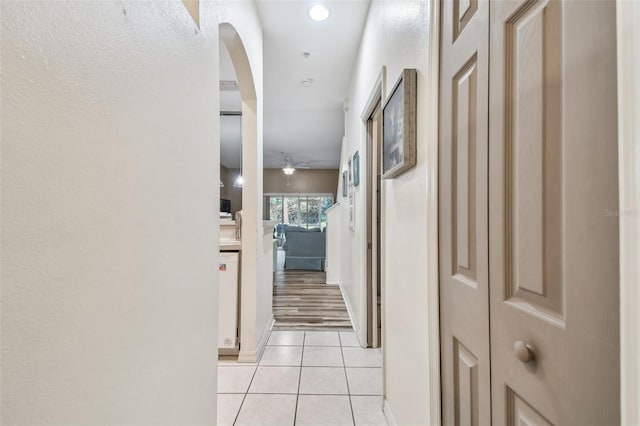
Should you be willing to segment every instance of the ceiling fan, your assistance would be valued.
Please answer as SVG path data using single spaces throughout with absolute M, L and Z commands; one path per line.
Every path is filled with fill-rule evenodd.
M 302 163 L 298 163 L 294 162 L 292 157 L 288 155 L 286 157 L 285 155 L 283 162 L 282 169 L 285 175 L 289 176 L 293 174 L 294 173 L 296 169 L 310 169 L 311 167 L 307 165 Z

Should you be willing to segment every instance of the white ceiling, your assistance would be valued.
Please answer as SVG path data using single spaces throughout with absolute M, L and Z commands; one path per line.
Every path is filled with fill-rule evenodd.
M 325 22 L 315 22 L 308 17 L 308 9 L 317 2 L 301 0 L 258 0 L 257 5 L 263 27 L 264 57 L 264 162 L 265 168 L 276 168 L 282 165 L 284 155 L 291 155 L 295 162 L 307 164 L 313 168 L 338 168 L 344 125 L 343 103 L 347 95 L 349 79 L 356 57 L 370 0 L 343 0 L 322 2 L 329 8 L 330 16 Z M 239 167 L 239 126 L 238 117 L 221 117 L 221 163 L 228 167 Z M 240 110 L 239 92 L 221 92 L 221 110 Z M 234 80 L 235 76 L 228 54 L 221 45 L 221 80 Z M 299 84 L 306 79 L 314 79 L 313 84 L 308 89 Z M 309 58 L 305 58 L 304 52 L 310 52 Z

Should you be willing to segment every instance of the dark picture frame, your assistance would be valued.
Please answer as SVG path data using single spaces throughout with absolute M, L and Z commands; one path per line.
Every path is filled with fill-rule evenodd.
M 348 173 L 345 169 L 342 174 L 342 195 L 343 197 L 347 197 L 348 193 Z
M 353 155 L 353 183 L 355 187 L 359 186 L 360 180 L 359 178 L 360 172 L 359 151 L 356 151 Z
M 417 118 L 416 114 L 417 94 L 416 86 L 417 80 L 417 74 L 415 69 L 404 69 L 400 77 L 392 89 L 388 98 L 385 102 L 383 109 L 383 141 L 382 145 L 383 179 L 389 179 L 398 176 L 416 165 L 416 126 Z

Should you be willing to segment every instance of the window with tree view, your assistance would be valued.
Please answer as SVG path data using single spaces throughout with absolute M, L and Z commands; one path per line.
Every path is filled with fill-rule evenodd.
M 265 196 L 268 207 L 269 217 L 265 219 L 288 225 L 304 227 L 308 229 L 318 227 L 324 229 L 326 225 L 326 210 L 333 205 L 333 195 L 314 194 L 312 195 L 269 195 Z

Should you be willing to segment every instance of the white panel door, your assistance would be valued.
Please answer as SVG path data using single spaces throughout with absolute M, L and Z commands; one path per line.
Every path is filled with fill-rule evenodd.
M 444 425 L 491 425 L 489 328 L 487 182 L 488 88 L 488 32 L 489 2 L 473 0 L 442 1 L 440 95 L 439 178 L 439 259 L 441 332 L 442 413 Z
M 490 15 L 489 156 L 489 235 L 491 342 L 491 380 L 493 425 L 619 425 L 618 220 L 606 214 L 617 206 L 616 57 L 615 30 L 615 1 L 592 1 L 523 0 L 491 2 Z

